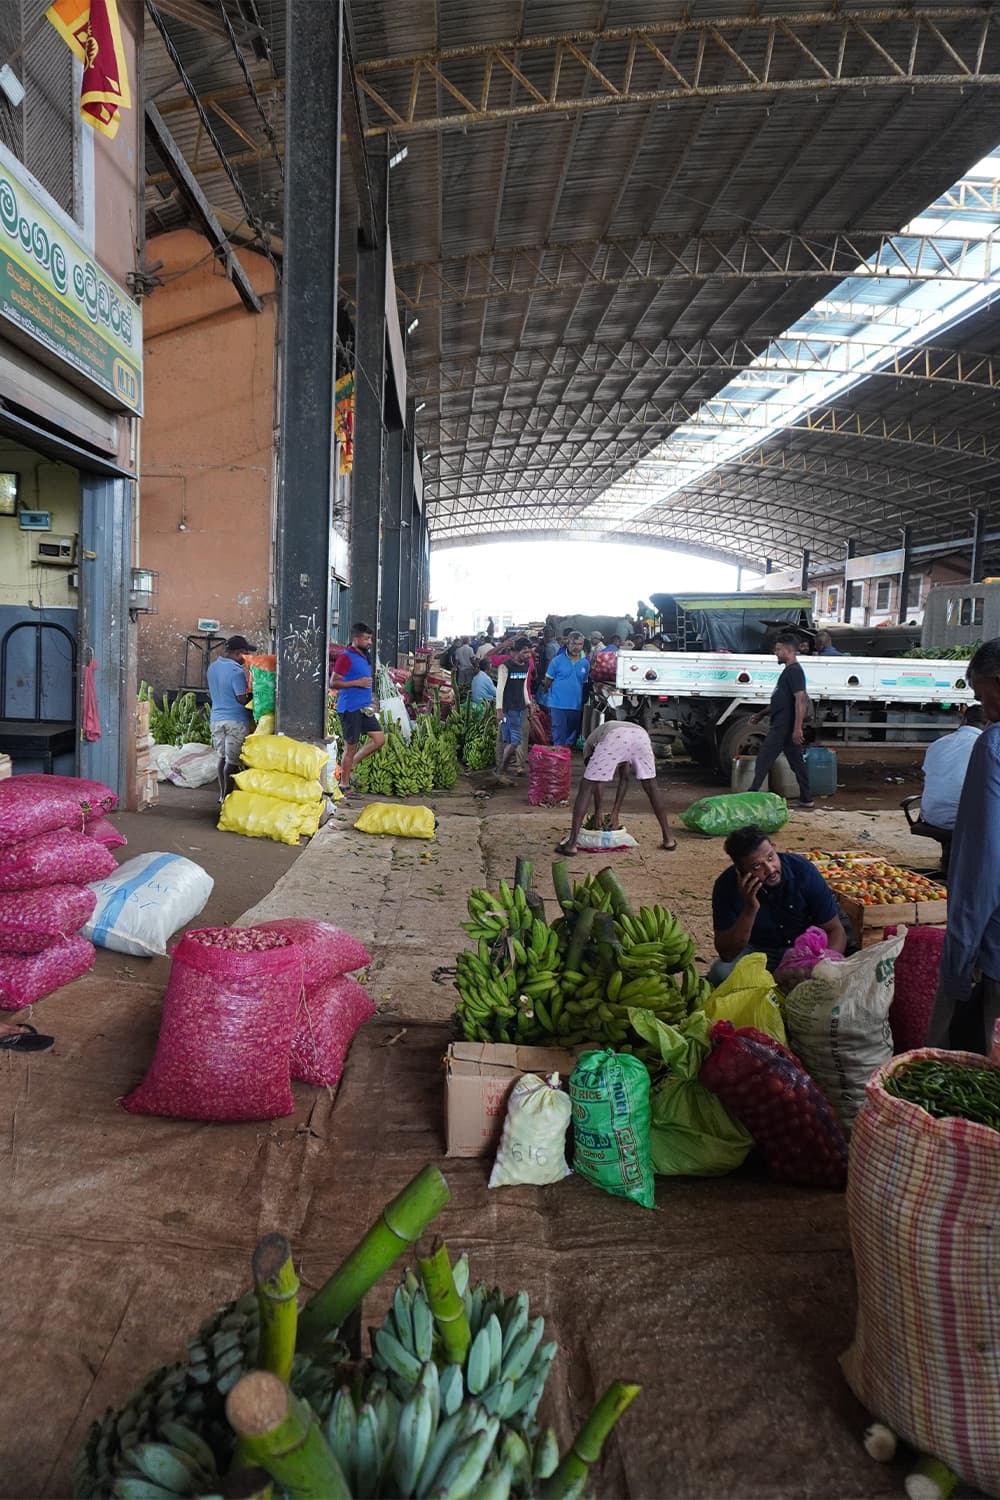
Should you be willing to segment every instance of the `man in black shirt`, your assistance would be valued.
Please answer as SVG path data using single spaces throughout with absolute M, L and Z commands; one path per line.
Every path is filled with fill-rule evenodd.
M 775 655 L 784 668 L 771 697 L 769 730 L 757 753 L 756 768 L 751 790 L 758 791 L 764 784 L 775 761 L 783 752 L 797 780 L 800 793 L 799 806 L 810 807 L 815 805 L 811 796 L 807 770 L 803 755 L 805 717 L 808 710 L 805 675 L 797 657 L 798 638 L 793 632 L 778 635 L 775 645 Z M 757 721 L 765 716 L 761 714 L 756 716 Z

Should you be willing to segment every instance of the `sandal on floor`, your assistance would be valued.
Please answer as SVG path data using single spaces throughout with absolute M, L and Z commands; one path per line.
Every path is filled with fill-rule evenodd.
M 54 1037 L 39 1034 L 36 1028 L 26 1022 L 10 1026 L 0 1025 L 0 1049 L 29 1053 L 47 1052 L 54 1047 Z
M 561 841 L 555 848 L 555 852 L 560 855 L 566 857 L 575 855 L 577 851 L 577 847 L 574 843 L 571 847 L 566 841 Z
M 660 848 L 667 852 L 672 852 L 676 850 L 678 846 L 677 840 L 673 838 L 670 843 L 662 843 Z

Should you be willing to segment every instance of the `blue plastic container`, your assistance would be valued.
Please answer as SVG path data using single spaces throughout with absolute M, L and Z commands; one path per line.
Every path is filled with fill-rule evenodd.
M 837 761 L 835 752 L 827 747 L 813 745 L 804 753 L 809 777 L 810 789 L 813 796 L 830 796 L 835 794 L 837 786 Z

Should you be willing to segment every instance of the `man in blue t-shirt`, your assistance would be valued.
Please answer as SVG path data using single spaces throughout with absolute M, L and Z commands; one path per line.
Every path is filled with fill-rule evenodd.
M 351 775 L 356 764 L 381 748 L 386 740 L 378 717 L 373 708 L 373 670 L 370 654 L 373 641 L 373 629 L 362 621 L 352 626 L 350 647 L 339 654 L 334 664 L 331 687 L 337 690 L 337 707 L 345 742 L 341 765 L 340 788 L 345 795 L 351 791 Z M 361 736 L 367 736 L 366 743 L 359 748 Z
M 590 663 L 583 654 L 584 637 L 580 632 L 573 632 L 568 638 L 565 651 L 556 655 L 547 665 L 544 684 L 552 725 L 552 741 L 554 746 L 572 747 L 576 742 L 581 728 L 583 696 L 590 674 Z
M 719 985 L 747 952 L 766 952 L 770 970 L 776 969 L 784 954 L 811 925 L 826 931 L 830 950 L 843 954 L 847 946 L 847 935 L 832 893 L 817 869 L 800 854 L 779 853 L 771 837 L 753 824 L 732 832 L 723 845 L 733 864 L 715 882 L 712 897 L 714 939 L 719 958 L 707 975 L 712 986 Z
M 206 679 L 211 701 L 210 724 L 213 745 L 218 757 L 219 804 L 234 788 L 233 777 L 240 769 L 240 756 L 242 745 L 254 722 L 246 705 L 250 697 L 250 688 L 243 658 L 246 653 L 252 653 L 254 648 L 243 636 L 236 635 L 226 639 L 222 652 L 207 668 Z

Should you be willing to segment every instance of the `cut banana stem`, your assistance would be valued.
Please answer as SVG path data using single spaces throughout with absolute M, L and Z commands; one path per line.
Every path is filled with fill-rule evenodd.
M 573 971 L 579 971 L 583 957 L 592 935 L 596 913 L 592 907 L 587 907 L 577 916 L 565 961 L 564 968 Z
M 522 889 L 527 897 L 530 886 L 533 870 L 533 862 L 521 856 L 517 856 L 516 860 L 514 881 L 515 887 Z
M 418 1264 L 425 1295 L 440 1336 L 447 1364 L 463 1365 L 471 1343 L 471 1332 L 463 1298 L 456 1285 L 446 1244 L 439 1239 L 435 1239 L 428 1257 L 418 1257 Z
M 289 1500 L 351 1500 L 349 1487 L 308 1405 L 294 1396 L 277 1377 L 266 1371 L 253 1371 L 243 1377 L 233 1388 L 226 1399 L 226 1415 L 241 1444 L 241 1448 L 283 1488 Z
M 615 1424 L 642 1388 L 638 1386 L 615 1381 L 597 1402 L 566 1455 L 552 1476 L 543 1487 L 544 1500 L 565 1500 L 570 1494 L 579 1492 L 579 1487 L 585 1482 L 590 1466 L 599 1459 L 605 1442 Z
M 285 1383 L 290 1379 L 295 1352 L 298 1316 L 297 1298 L 299 1287 L 288 1239 L 277 1233 L 271 1233 L 261 1239 L 255 1249 L 252 1259 L 253 1278 L 259 1311 L 260 1341 L 257 1362 L 260 1368 L 269 1371 Z
M 221 1481 L 218 1491 L 223 1500 L 274 1500 L 274 1487 L 271 1477 L 263 1468 L 254 1467 L 233 1470 Z
M 613 868 L 609 866 L 599 871 L 596 876 L 596 881 L 611 897 L 614 912 L 616 916 L 632 916 L 633 912 L 624 888 Z
M 435 1166 L 428 1165 L 412 1179 L 396 1198 L 386 1205 L 377 1221 L 324 1285 L 308 1302 L 299 1317 L 299 1349 L 307 1352 L 319 1346 L 329 1334 L 340 1325 L 401 1254 L 418 1240 L 431 1221 L 449 1200 L 450 1195 L 446 1180 Z

